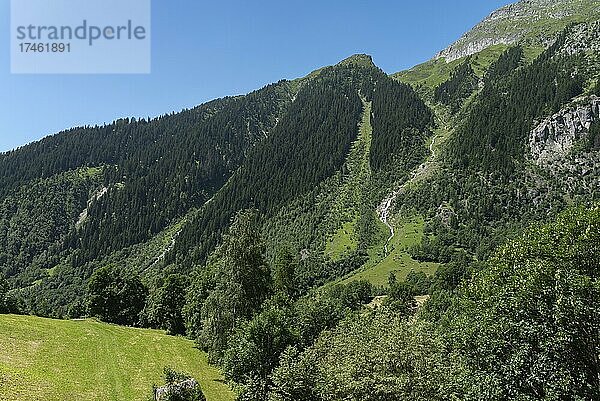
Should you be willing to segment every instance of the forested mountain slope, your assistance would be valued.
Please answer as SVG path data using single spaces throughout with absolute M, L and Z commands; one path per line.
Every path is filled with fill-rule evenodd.
M 598 21 L 571 26 L 561 33 L 553 44 L 531 63 L 527 63 L 519 46 L 508 49 L 492 66 L 480 82 L 481 89 L 476 89 L 450 119 L 453 127 L 450 138 L 441 151 L 442 167 L 421 186 L 407 193 L 396 203 L 401 208 L 410 209 L 417 206 L 419 213 L 429 216 L 430 237 L 414 254 L 416 258 L 448 262 L 454 253 L 466 252 L 477 258 L 482 258 L 525 223 L 545 219 L 572 204 L 588 204 L 598 199 L 598 156 L 594 143 L 599 117 L 597 105 L 599 69 L 597 44 L 600 33 Z
M 25 312 L 57 316 L 84 314 L 88 280 L 98 269 L 112 265 L 141 276 L 151 288 L 165 271 L 186 275 L 206 267 L 238 211 L 257 208 L 268 262 L 274 263 L 283 250 L 296 261 L 297 290 L 302 293 L 365 268 L 376 276 L 420 267 L 420 262 L 435 262 L 434 266 L 460 260 L 471 262 L 485 259 L 497 247 L 532 222 L 546 220 L 573 204 L 589 205 L 599 198 L 599 30 L 596 2 L 575 0 L 551 1 L 523 1 L 495 13 L 438 58 L 409 71 L 387 76 L 367 55 L 357 55 L 293 81 L 281 81 L 244 96 L 219 99 L 191 109 L 150 120 L 122 119 L 105 126 L 75 128 L 0 155 L 0 267 Z M 407 246 L 404 222 L 411 220 L 422 222 L 413 228 L 417 245 Z M 385 200 L 385 225 L 378 221 L 376 210 Z M 389 250 L 386 242 L 395 235 L 399 245 Z M 398 251 L 411 267 L 399 267 Z M 511 41 L 495 33 L 499 26 Z
M 175 262 L 179 269 L 190 272 L 195 265 L 204 263 L 237 211 L 251 207 L 260 209 L 264 225 L 279 226 L 274 235 L 300 231 L 297 222 L 280 226 L 277 216 L 282 210 L 290 210 L 311 196 L 335 190 L 335 182 L 347 175 L 350 150 L 358 135 L 359 123 L 365 119 L 376 128 L 368 141 L 368 152 L 363 154 L 364 167 L 374 171 L 354 182 L 364 188 L 365 195 L 357 198 L 356 214 L 351 217 L 361 222 L 365 244 L 371 241 L 365 232 L 375 223 L 374 211 L 379 189 L 401 178 L 423 158 L 426 152 L 425 142 L 433 125 L 433 114 L 410 87 L 392 80 L 374 65 L 370 57 L 358 55 L 294 81 L 282 81 L 245 96 L 217 100 L 195 108 L 149 121 L 124 119 L 103 127 L 84 127 L 64 132 L 0 156 L 2 167 L 2 197 L 8 201 L 19 195 L 36 180 L 52 180 L 77 169 L 93 169 L 95 179 L 78 191 L 75 210 L 49 210 L 60 223 L 50 238 L 37 238 L 43 245 L 27 244 L 32 238 L 19 238 L 28 248 L 26 253 L 12 245 L 2 249 L 3 271 L 24 298 L 28 310 L 41 314 L 63 314 L 85 296 L 85 282 L 95 270 L 107 264 L 123 264 L 132 272 L 157 272 Z M 314 257 L 306 267 L 307 286 L 316 283 L 310 276 L 320 269 L 326 280 L 337 277 L 337 272 L 323 273 L 323 243 L 342 220 L 334 216 L 324 225 L 315 210 L 306 210 L 305 217 L 318 230 L 292 244 L 297 252 L 306 247 Z M 23 226 L 15 227 L 13 215 L 6 214 L 7 237 L 17 236 L 30 221 L 18 221 Z M 49 211 L 45 198 L 37 197 L 27 206 L 31 209 Z M 341 260 L 346 273 L 360 266 L 361 259 Z M 332 217 L 337 204 L 332 201 L 323 205 L 323 211 Z
M 523 0 L 493 14 L 439 56 L 412 69 L 388 77 L 367 55 L 357 55 L 293 81 L 281 81 L 244 96 L 225 98 L 153 120 L 119 120 L 110 125 L 72 129 L 0 155 L 0 310 L 59 317 L 95 316 L 108 322 L 159 328 L 194 339 L 239 391 L 241 400 L 476 400 L 597 399 L 599 395 L 598 274 L 600 175 L 600 24 L 596 0 Z
M 34 246 L 26 256 L 20 249 L 8 246 L 1 249 L 2 271 L 25 286 L 48 276 L 48 271 L 59 274 L 54 268 L 76 270 L 83 280 L 91 273 L 86 263 L 146 241 L 206 202 L 227 180 L 240 165 L 252 147 L 266 137 L 290 105 L 294 94 L 292 83 L 282 81 L 245 96 L 217 100 L 193 109 L 151 120 L 119 120 L 107 126 L 77 128 L 50 137 L 7 153 L 0 155 L 0 196 L 4 200 L 20 195 L 37 180 L 54 180 L 67 172 L 82 168 L 93 168 L 98 179 L 76 192 L 77 211 L 55 209 L 52 219 L 63 222 L 55 226 L 53 236 L 45 241 L 53 244 L 52 249 Z M 44 197 L 30 199 L 29 209 L 47 211 L 50 206 Z M 23 227 L 13 230 L 23 230 L 35 223 L 31 214 L 22 221 Z M 26 269 L 38 271 L 37 275 L 29 275 L 25 282 L 20 274 Z M 5 214 L 5 219 L 14 221 L 14 216 Z M 86 210 L 80 222 L 77 217 Z M 66 177 L 78 175 L 69 173 Z

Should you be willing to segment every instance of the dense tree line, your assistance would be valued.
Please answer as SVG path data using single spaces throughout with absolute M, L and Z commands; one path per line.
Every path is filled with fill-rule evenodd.
M 63 241 L 75 224 L 80 214 L 86 208 L 89 197 L 102 182 L 102 170 L 84 168 L 43 179 L 36 179 L 8 193 L 4 198 L 0 198 L 0 272 L 13 279 L 15 287 L 26 287 L 42 277 L 45 269 L 53 267 L 60 259 L 58 255 Z
M 570 177 L 554 177 L 547 171 L 530 166 L 527 160 L 527 135 L 533 127 L 535 119 L 551 114 L 580 93 L 586 80 L 596 81 L 596 72 L 585 68 L 580 55 L 566 55 L 562 48 L 570 32 L 568 28 L 550 48 L 528 65 L 522 62 L 522 49 L 516 47 L 508 49 L 490 68 L 484 79 L 484 87 L 463 114 L 455 119 L 455 131 L 446 148 L 442 150 L 445 165 L 423 185 L 401 196 L 397 203 L 410 208 L 416 207 L 419 212 L 429 217 L 426 227 L 426 239 L 410 251 L 415 259 L 448 263 L 455 253 L 464 250 L 474 258 L 485 259 L 494 249 L 533 221 L 542 221 L 567 207 L 570 199 L 582 205 L 598 199 L 591 177 L 579 177 L 579 182 L 568 189 L 563 183 Z M 593 150 L 594 137 L 592 133 L 573 149 L 573 156 L 582 150 Z M 585 157 L 597 157 L 592 154 Z
M 372 89 L 373 82 L 384 74 L 374 66 L 338 65 L 321 70 L 318 76 L 311 79 L 302 86 L 293 104 L 268 137 L 250 151 L 246 160 L 232 178 L 203 209 L 196 219 L 183 229 L 171 260 L 203 261 L 214 247 L 223 231 L 236 211 L 254 206 L 267 216 L 271 216 L 287 203 L 310 192 L 319 184 L 336 173 L 344 163 L 352 142 L 356 137 L 363 107 L 359 92 Z
M 459 65 L 452 73 L 450 78 L 435 88 L 434 93 L 434 100 L 450 107 L 451 112 L 455 113 L 460 110 L 463 102 L 467 98 L 477 89 L 479 81 L 472 68 L 469 59 Z
M 100 261 L 112 255 L 126 257 L 134 245 L 144 242 L 193 209 L 201 206 L 227 179 L 245 158 L 249 148 L 263 139 L 291 103 L 293 89 L 289 82 L 283 81 L 245 96 L 221 99 L 192 109 L 150 120 L 124 119 L 103 127 L 82 127 L 55 135 L 10 152 L 0 154 L 0 264 L 24 299 L 27 311 L 46 316 L 65 316 L 68 304 L 81 297 L 86 281 L 95 269 L 104 265 Z M 85 217 L 76 227 L 79 215 L 87 206 Z M 142 266 L 131 266 L 135 270 Z
M 228 178 L 244 159 L 249 148 L 264 137 L 272 128 L 291 101 L 291 88 L 288 82 L 282 81 L 245 96 L 217 100 L 198 107 L 151 120 L 122 119 L 106 126 L 76 128 L 44 139 L 10 152 L 0 154 L 0 200 L 32 180 L 46 179 L 83 166 L 91 167 L 104 166 L 102 179 L 106 191 L 91 204 L 87 212 L 88 220 L 77 230 L 72 230 L 62 248 L 76 250 L 72 262 L 79 265 L 104 254 L 147 240 L 193 208 L 200 207 Z M 48 206 L 41 200 L 36 208 L 43 209 Z
M 518 45 L 511 47 L 500 55 L 500 56 L 489 68 L 485 74 L 484 82 L 493 82 L 503 78 L 512 74 L 516 69 L 522 65 L 524 55 L 523 48 Z
M 103 252 L 114 251 L 146 240 L 186 213 L 192 208 L 200 207 L 217 190 L 221 187 L 245 158 L 250 148 L 262 139 L 276 124 L 278 118 L 291 101 L 288 83 L 282 82 L 245 96 L 228 100 L 225 106 L 203 118 L 196 117 L 186 124 L 186 113 L 168 118 L 172 124 L 165 126 L 152 126 L 152 130 L 163 130 L 163 140 L 147 144 L 144 153 L 132 155 L 114 169 L 107 169 L 107 181 L 116 184 L 109 187 L 108 193 L 93 204 L 89 211 L 89 223 L 83 226 L 81 232 L 74 233 L 70 244 L 77 249 L 74 263 L 79 263 L 93 259 Z
M 567 37 L 567 30 L 558 38 L 556 42 L 532 63 L 526 67 L 518 69 L 508 76 L 492 74 L 486 81 L 485 85 L 463 123 L 459 125 L 451 143 L 449 155 L 458 167 L 509 176 L 514 173 L 518 163 L 524 161 L 525 139 L 535 118 L 556 112 L 564 103 L 583 92 L 584 75 L 577 70 L 578 56 L 565 57 L 558 54 Z M 518 52 L 509 50 L 506 56 L 500 58 L 498 67 L 492 67 L 492 71 L 505 69 L 509 66 L 518 66 L 517 62 Z
M 277 83 L 245 96 L 221 99 L 192 109 L 151 120 L 124 119 L 103 127 L 82 127 L 58 134 L 0 156 L 2 192 L 6 204 L 14 204 L 13 199 L 30 199 L 27 208 L 36 212 L 26 216 L 29 222 L 39 212 L 48 220 L 36 225 L 31 237 L 0 223 L 0 241 L 5 233 L 16 246 L 8 244 L 0 256 L 6 272 L 13 276 L 28 311 L 46 316 L 66 316 L 71 303 L 74 315 L 82 311 L 82 289 L 94 270 L 127 257 L 148 240 L 191 210 L 200 209 L 178 236 L 175 249 L 167 257 L 165 265 L 176 263 L 180 272 L 188 272 L 194 264 L 203 263 L 219 242 L 232 217 L 240 209 L 254 206 L 264 213 L 263 223 L 294 201 L 312 193 L 318 196 L 318 187 L 343 170 L 351 145 L 356 137 L 365 101 L 372 101 L 374 129 L 369 163 L 390 181 L 401 178 L 425 154 L 424 139 L 432 122 L 432 114 L 409 86 L 393 82 L 365 56 L 357 56 L 335 66 L 324 69 L 303 80 Z M 299 287 L 307 289 L 354 270 L 364 262 L 364 250 L 377 234 L 372 211 L 376 191 L 366 189 L 371 183 L 367 177 L 361 183 L 365 188 L 356 203 L 360 249 L 335 262 L 323 260 L 314 244 L 322 244 L 331 227 L 323 228 L 318 215 L 310 213 L 311 238 L 302 239 L 313 256 L 298 266 Z M 28 196 L 33 180 L 52 183 L 62 176 L 66 177 L 51 200 L 46 196 Z M 70 170 L 81 166 L 96 172 L 92 180 L 81 181 Z M 143 318 L 149 319 L 164 310 L 158 293 L 151 296 L 159 306 Z M 15 210 L 7 210 L 4 223 L 13 218 Z M 85 217 L 75 226 L 79 213 L 87 207 Z M 173 326 L 169 330 L 182 331 L 174 316 Z M 143 266 L 131 265 L 131 270 L 137 273 Z M 323 205 L 323 214 L 330 214 L 329 205 Z M 68 187 L 76 185 L 77 193 L 70 193 Z M 295 252 L 303 249 L 294 243 Z M 60 202 L 68 207 L 55 208 Z M 76 196 L 73 202 L 64 197 Z
M 422 161 L 427 151 L 425 144 L 426 139 L 431 135 L 429 129 L 433 124 L 433 114 L 410 86 L 389 78 L 379 80 L 375 88 L 373 99 L 372 116 L 373 136 L 371 145 L 370 162 L 374 173 L 400 171 L 405 173 L 413 168 Z

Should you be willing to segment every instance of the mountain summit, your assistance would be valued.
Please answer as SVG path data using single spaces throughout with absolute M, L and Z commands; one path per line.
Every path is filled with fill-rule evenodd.
M 546 47 L 555 39 L 556 34 L 570 24 L 581 22 L 597 20 L 600 16 L 600 3 L 596 0 L 524 0 L 506 6 L 495 11 L 450 46 L 437 54 L 435 58 L 443 58 L 448 62 L 477 53 L 490 46 L 500 44 L 509 45 L 523 41 L 526 45 Z

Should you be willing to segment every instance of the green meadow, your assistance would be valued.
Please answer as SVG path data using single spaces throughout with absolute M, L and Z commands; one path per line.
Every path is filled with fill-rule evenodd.
M 219 370 L 209 365 L 205 354 L 194 347 L 194 343 L 184 338 L 168 336 L 161 331 L 123 327 L 89 320 L 73 321 L 48 319 L 30 316 L 0 315 L 0 401 L 146 401 L 151 399 L 153 384 L 161 385 L 163 368 L 167 366 L 189 374 L 197 379 L 201 385 L 208 401 L 233 401 L 234 395 L 225 383 Z

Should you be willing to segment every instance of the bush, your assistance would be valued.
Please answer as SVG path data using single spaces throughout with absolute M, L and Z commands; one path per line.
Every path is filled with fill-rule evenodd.
M 147 290 L 138 275 L 128 272 L 123 269 L 112 266 L 107 266 L 97 270 L 90 279 L 88 284 L 89 292 L 89 310 L 90 314 L 106 322 L 124 325 L 137 325 L 139 322 L 139 315 L 145 305 L 147 294 Z
M 153 399 L 157 401 L 207 401 L 200 386 L 195 379 L 188 375 L 178 372 L 171 368 L 167 367 L 164 370 L 165 385 L 161 387 L 154 387 L 153 395 L 154 395 Z

